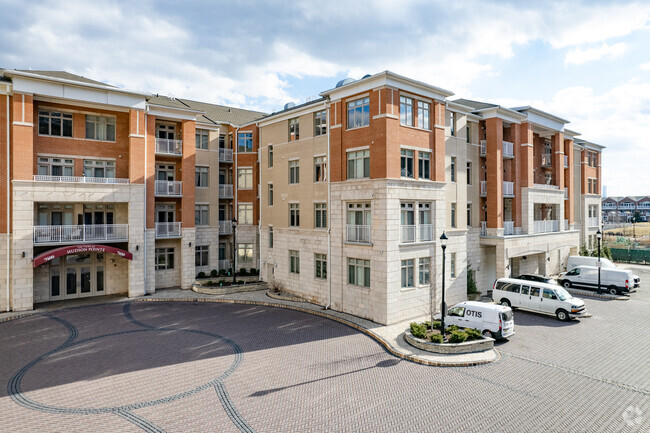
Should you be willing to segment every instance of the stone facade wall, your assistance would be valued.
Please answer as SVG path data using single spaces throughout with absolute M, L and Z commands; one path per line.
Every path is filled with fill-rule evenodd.
M 9 300 L 7 296 L 7 276 L 9 271 L 7 268 L 7 254 L 11 251 L 7 249 L 7 239 L 11 240 L 11 236 L 4 233 L 0 233 L 0 311 L 7 311 L 9 304 Z
M 197 226 L 196 231 L 195 246 L 208 246 L 208 266 L 195 266 L 195 274 L 202 272 L 209 274 L 211 270 L 215 269 L 218 270 L 219 238 L 219 231 L 218 226 L 214 227 Z

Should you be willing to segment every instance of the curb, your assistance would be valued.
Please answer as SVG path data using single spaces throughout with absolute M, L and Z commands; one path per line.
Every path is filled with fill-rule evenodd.
M 378 343 L 389 353 L 394 356 L 417 364 L 440 367 L 464 367 L 477 366 L 499 361 L 501 359 L 501 355 L 499 351 L 494 349 L 497 354 L 497 358 L 493 360 L 488 360 L 468 362 L 441 362 L 431 361 L 414 356 L 405 354 L 398 351 L 385 340 L 369 330 L 348 320 L 317 311 L 295 306 L 288 305 L 269 302 L 242 300 L 226 299 L 193 298 L 155 298 L 143 299 L 140 298 L 131 300 L 134 302 L 198 302 L 255 305 L 278 308 L 282 308 L 310 314 L 335 321 L 350 327 L 370 337 Z
M 631 298 L 628 296 L 611 295 L 594 293 L 588 292 L 572 289 L 564 289 L 566 290 L 573 295 L 573 294 L 582 296 L 598 298 L 602 299 L 611 300 L 626 301 Z

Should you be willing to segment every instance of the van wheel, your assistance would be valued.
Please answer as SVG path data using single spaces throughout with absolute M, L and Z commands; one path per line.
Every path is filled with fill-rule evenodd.
M 508 299 L 504 298 L 500 301 L 500 304 L 503 306 L 510 307 L 511 305 L 510 301 Z
M 617 295 L 618 293 L 618 288 L 615 286 L 613 285 L 608 287 L 608 292 L 612 295 Z
M 568 280 L 564 280 L 562 283 L 562 285 L 566 288 L 570 288 L 571 286 L 571 282 Z
M 486 338 L 490 338 L 492 337 L 492 333 L 491 331 L 486 329 L 487 330 L 483 330 L 482 335 L 482 336 Z
M 570 319 L 568 312 L 562 309 L 561 309 L 556 312 L 556 316 L 558 320 L 563 321 L 569 321 Z

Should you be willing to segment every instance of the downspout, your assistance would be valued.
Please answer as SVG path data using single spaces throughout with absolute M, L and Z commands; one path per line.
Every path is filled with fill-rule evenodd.
M 10 184 L 11 180 L 10 175 L 10 167 L 11 163 L 10 154 L 10 108 L 9 99 L 10 87 L 7 83 L 6 90 L 7 88 L 6 103 L 6 131 L 7 173 L 7 216 L 6 218 L 7 230 L 6 249 L 7 247 L 6 270 L 6 286 L 7 304 L 6 311 L 10 312 L 10 245 L 11 247 L 10 239 L 11 235 L 10 230 L 10 208 L 11 204 L 10 189 Z
M 147 139 L 147 118 L 148 106 L 146 106 L 144 113 L 144 151 L 145 149 L 144 165 L 144 232 L 143 254 L 144 260 L 144 282 L 145 294 L 151 294 L 148 289 L 147 282 L 147 275 L 148 271 L 147 266 L 147 210 L 147 155 L 147 148 L 148 144 Z
M 327 237 L 328 252 L 327 261 L 327 265 L 330 269 L 328 269 L 328 282 L 329 290 L 328 303 L 325 307 L 326 310 L 331 307 L 332 299 L 332 275 L 329 271 L 331 270 L 331 200 L 330 177 L 330 168 L 331 164 L 330 153 L 330 129 L 331 125 L 330 120 L 329 108 L 327 103 L 325 103 L 326 113 L 327 137 L 327 162 L 326 160 L 327 168 Z
M 233 217 L 237 220 L 238 226 L 240 222 L 235 217 L 235 214 L 238 218 L 237 202 L 238 200 L 237 189 L 238 153 L 235 153 L 235 151 L 238 147 L 238 132 L 240 128 L 236 127 L 233 139 L 233 168 L 232 172 L 233 192 Z M 237 247 L 236 240 L 236 227 L 233 231 L 233 263 L 232 267 L 233 271 L 233 276 L 236 275 L 237 269 L 235 268 L 236 262 Z
M 262 248 L 261 223 L 261 214 L 262 210 L 261 203 L 261 186 L 262 184 L 261 179 L 262 175 L 261 166 L 261 134 L 259 124 L 255 123 L 257 128 L 258 140 L 258 148 L 257 153 L 258 158 L 257 162 L 258 182 L 256 182 L 258 189 L 258 240 L 259 238 L 258 247 L 258 263 L 259 267 L 258 272 L 258 284 L 261 280 L 261 276 L 262 272 L 261 265 L 262 267 L 262 254 L 261 256 Z

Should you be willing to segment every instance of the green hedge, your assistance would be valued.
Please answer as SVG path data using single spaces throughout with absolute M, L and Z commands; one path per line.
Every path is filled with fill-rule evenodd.
M 650 263 L 650 249 L 635 249 L 615 248 L 611 248 L 611 253 L 614 261 L 622 262 L 635 263 L 641 263 L 645 264 Z

